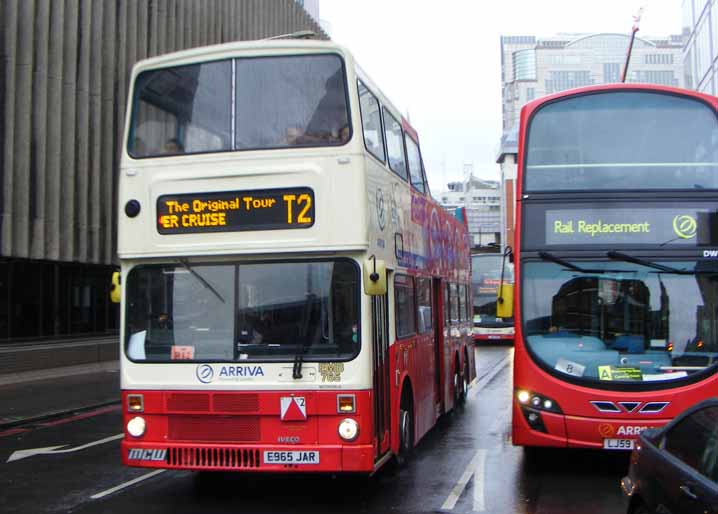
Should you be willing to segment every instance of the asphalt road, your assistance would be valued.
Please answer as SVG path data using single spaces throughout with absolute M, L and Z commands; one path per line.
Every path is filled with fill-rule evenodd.
M 446 417 L 421 441 L 407 467 L 398 470 L 390 466 L 371 478 L 349 477 L 278 475 L 249 476 L 241 474 L 142 470 L 121 467 L 119 451 L 120 417 L 118 408 L 108 408 L 18 434 L 0 437 L 0 511 L 7 513 L 163 513 L 172 514 L 238 511 L 246 513 L 421 513 L 430 512 L 463 513 L 472 512 L 538 514 L 612 514 L 626 512 L 618 483 L 628 467 L 628 454 L 557 450 L 549 450 L 527 458 L 522 449 L 513 447 L 510 442 L 511 346 L 482 346 L 476 349 L 478 381 L 471 387 L 466 407 Z M 44 448 L 43 453 L 17 451 Z

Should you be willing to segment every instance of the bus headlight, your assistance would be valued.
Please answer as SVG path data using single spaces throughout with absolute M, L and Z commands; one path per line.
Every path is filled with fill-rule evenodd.
M 537 411 L 545 411 L 558 414 L 562 414 L 562 410 L 556 402 L 542 394 L 520 389 L 516 391 L 516 398 L 521 405 Z
M 338 429 L 339 436 L 344 440 L 349 442 L 354 441 L 358 437 L 359 431 L 359 427 L 358 423 L 354 419 L 346 418 L 340 422 Z
M 145 433 L 146 427 L 146 423 L 144 419 L 140 416 L 136 416 L 130 420 L 127 424 L 127 431 L 131 436 L 136 437 L 141 437 Z

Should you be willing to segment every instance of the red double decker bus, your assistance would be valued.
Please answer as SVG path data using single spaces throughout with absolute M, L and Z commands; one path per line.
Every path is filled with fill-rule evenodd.
M 125 431 L 121 460 L 132 467 L 259 472 L 373 472 L 395 455 L 401 461 L 444 413 L 461 401 L 475 372 L 470 344 L 470 266 L 467 227 L 431 199 L 416 132 L 357 65 L 347 50 L 328 42 L 276 40 L 235 43 L 190 50 L 142 61 L 134 67 L 120 174 L 118 247 L 122 285 L 121 376 Z
M 527 104 L 521 112 L 518 164 L 517 227 L 514 257 L 516 274 L 515 307 L 516 322 L 512 443 L 525 446 L 577 447 L 630 450 L 641 430 L 662 425 L 690 405 L 715 394 L 718 386 L 718 228 L 718 134 L 717 99 L 697 92 L 651 85 L 619 84 L 577 89 L 542 98 Z

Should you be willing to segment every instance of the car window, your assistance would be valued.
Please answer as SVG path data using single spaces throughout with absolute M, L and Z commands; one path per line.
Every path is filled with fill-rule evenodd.
M 665 436 L 664 449 L 688 465 L 714 481 L 718 479 L 718 407 L 708 407 L 697 411 L 688 416 L 675 425 Z

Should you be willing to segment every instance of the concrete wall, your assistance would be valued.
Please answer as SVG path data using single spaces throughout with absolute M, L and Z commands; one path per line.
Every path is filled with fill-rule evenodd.
M 0 256 L 104 264 L 112 264 L 116 254 L 116 192 L 118 160 L 130 70 L 138 59 L 192 47 L 239 40 L 256 39 L 310 29 L 326 38 L 315 21 L 292 0 L 0 0 L 0 168 L 2 187 L 0 198 Z

